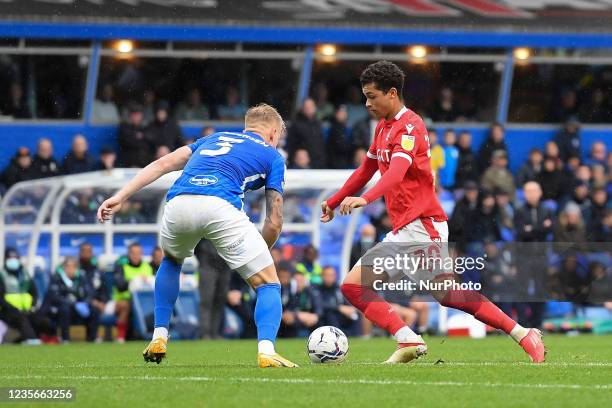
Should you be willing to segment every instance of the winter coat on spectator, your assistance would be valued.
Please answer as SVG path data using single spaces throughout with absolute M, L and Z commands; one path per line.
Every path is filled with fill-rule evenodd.
M 168 119 L 167 121 L 161 122 L 157 120 L 153 121 L 147 128 L 145 132 L 145 137 L 153 147 L 155 151 L 159 146 L 167 146 L 171 152 L 172 151 L 183 145 L 183 134 L 177 122 L 172 119 Z
M 606 229 L 604 225 L 604 221 L 607 213 L 609 210 L 606 205 L 601 206 L 593 203 L 591 210 L 591 217 L 590 222 L 588 228 L 588 237 L 589 241 L 598 242 L 606 242 Z
M 457 187 L 463 187 L 466 181 L 478 181 L 478 173 L 476 161 L 475 156 L 473 152 L 470 148 L 462 148 L 458 146 L 459 156 L 457 167 L 456 176 L 455 182 Z
M 23 168 L 18 164 L 17 159 L 13 159 L 9 165 L 2 174 L 0 178 L 0 181 L 5 185 L 7 189 L 17 182 L 25 181 L 35 179 L 37 176 L 36 172 L 32 165 L 26 168 Z
M 150 163 L 153 157 L 152 150 L 152 145 L 145 135 L 145 130 L 144 126 L 136 126 L 125 123 L 120 125 L 118 135 L 118 142 L 120 151 L 119 158 L 121 165 L 125 167 L 144 167 Z
M 492 191 L 498 189 L 509 195 L 511 201 L 514 201 L 515 195 L 515 186 L 514 179 L 511 172 L 507 169 L 503 168 L 498 168 L 491 166 L 484 174 L 481 180 L 481 184 L 482 188 Z
M 352 146 L 354 151 L 358 149 L 363 149 L 368 150 L 371 144 L 372 136 L 373 131 L 370 118 L 366 118 L 361 120 L 354 125 L 351 132 L 351 140 Z
M 311 160 L 310 164 L 312 169 L 319 169 L 324 168 L 327 164 L 325 150 L 325 143 L 321 123 L 315 119 L 309 119 L 300 112 L 289 128 L 287 140 L 287 148 L 290 160 L 290 164 L 294 164 L 293 159 L 295 152 L 299 149 L 304 149 L 308 151 Z
M 449 241 L 458 243 L 462 249 L 464 243 L 467 243 L 470 227 L 475 222 L 478 215 L 478 202 L 471 202 L 464 197 L 456 204 L 449 221 Z
M 484 172 L 491 164 L 493 152 L 499 150 L 508 151 L 505 141 L 497 143 L 492 140 L 490 135 L 483 144 L 480 149 L 478 153 L 478 168 L 480 172 Z
M 86 152 L 82 158 L 78 158 L 70 151 L 66 156 L 63 163 L 63 170 L 64 174 L 75 174 L 82 173 L 90 171 L 94 171 L 96 168 L 96 163 L 94 159 L 90 154 Z
M 530 181 L 535 181 L 542 170 L 542 166 L 534 167 L 533 163 L 527 162 L 522 165 L 518 172 L 516 176 L 516 186 L 520 188 L 526 183 Z
M 550 199 L 555 200 L 560 198 L 564 191 L 563 186 L 564 177 L 561 171 L 556 169 L 552 171 L 541 170 L 543 171 L 536 177 L 536 181 L 540 184 L 543 193 L 542 198 L 544 200 L 548 200 Z
M 527 203 L 515 212 L 514 221 L 516 233 L 516 240 L 519 242 L 545 242 L 548 236 L 552 231 L 554 216 L 553 212 L 540 203 L 538 206 L 532 206 Z
M 498 224 L 499 210 L 496 206 L 488 210 L 481 207 L 477 211 L 475 219 L 465 227 L 468 227 L 467 242 L 482 242 L 487 240 L 500 241 L 501 239 L 501 232 Z
M 327 168 L 334 169 L 345 169 L 350 167 L 352 148 L 347 138 L 347 129 L 345 124 L 332 119 L 326 143 L 327 157 L 328 159 Z
M 37 155 L 35 155 L 33 159 L 32 166 L 34 169 L 37 178 L 42 178 L 56 176 L 61 174 L 61 168 L 58 162 L 54 158 L 50 158 L 44 159 Z

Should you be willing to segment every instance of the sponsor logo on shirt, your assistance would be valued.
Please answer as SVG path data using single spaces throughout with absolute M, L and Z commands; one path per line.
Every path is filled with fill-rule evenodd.
M 207 186 L 215 184 L 218 182 L 218 178 L 214 176 L 210 175 L 196 175 L 189 179 L 189 183 L 198 186 Z
M 414 147 L 415 143 L 415 137 L 407 134 L 403 135 L 402 134 L 401 144 L 402 148 L 407 151 L 412 151 Z

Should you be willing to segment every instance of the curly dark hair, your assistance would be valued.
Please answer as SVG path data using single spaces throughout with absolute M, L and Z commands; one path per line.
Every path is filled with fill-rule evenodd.
M 405 74 L 395 63 L 383 60 L 371 64 L 363 71 L 360 77 L 360 80 L 362 87 L 368 84 L 374 84 L 376 88 L 385 93 L 389 92 L 390 88 L 395 88 L 400 96 L 401 97 L 403 89 Z

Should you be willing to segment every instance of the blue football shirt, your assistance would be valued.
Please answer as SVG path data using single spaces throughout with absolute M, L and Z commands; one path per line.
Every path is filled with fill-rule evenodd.
M 285 170 L 284 159 L 274 147 L 264 142 L 263 137 L 251 132 L 236 133 L 232 132 L 221 132 L 199 139 L 189 146 L 193 153 L 184 168 L 182 175 L 177 179 L 169 190 L 166 197 L 167 202 L 177 195 L 185 194 L 206 195 L 219 197 L 229 202 L 239 210 L 243 209 L 243 199 L 245 192 L 256 190 L 263 187 L 283 193 Z

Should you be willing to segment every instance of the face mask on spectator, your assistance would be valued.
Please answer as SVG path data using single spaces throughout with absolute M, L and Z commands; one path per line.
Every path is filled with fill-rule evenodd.
M 20 267 L 21 265 L 19 259 L 15 258 L 10 258 L 6 260 L 6 266 L 7 270 L 12 271 L 17 271 Z

